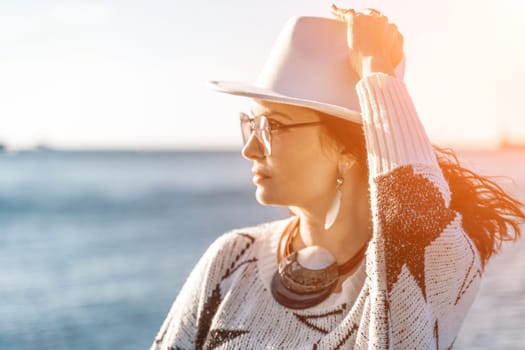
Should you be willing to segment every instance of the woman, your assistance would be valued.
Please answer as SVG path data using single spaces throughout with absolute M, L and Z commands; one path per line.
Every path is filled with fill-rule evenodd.
M 505 239 L 515 239 L 520 235 L 518 223 L 525 218 L 518 201 L 505 194 L 496 184 L 459 166 L 452 154 L 433 149 L 420 123 L 402 79 L 403 63 L 402 37 L 395 26 L 376 10 L 357 11 L 334 8 L 335 19 L 300 17 L 291 19 L 284 28 L 258 80 L 251 86 L 225 82 L 213 82 L 218 91 L 254 98 L 251 112 L 241 114 L 241 125 L 244 141 L 243 156 L 252 162 L 257 199 L 261 204 L 287 206 L 293 214 L 291 218 L 226 233 L 213 243 L 192 272 L 174 303 L 151 349 L 448 349 L 452 347 L 461 324 L 476 294 L 484 265 Z

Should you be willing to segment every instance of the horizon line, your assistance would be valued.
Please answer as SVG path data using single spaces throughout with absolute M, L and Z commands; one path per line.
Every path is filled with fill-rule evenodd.
M 241 152 L 241 148 L 234 146 L 207 146 L 183 146 L 161 147 L 133 146 L 100 146 L 96 147 L 92 146 L 79 147 L 49 146 L 36 146 L 34 147 L 26 147 L 14 148 L 8 147 L 0 148 L 0 154 L 4 153 L 45 152 L 94 152 L 107 153 L 112 152 L 116 153 L 120 152 L 137 153 L 168 153 L 185 152 L 206 153 Z M 455 151 L 489 151 L 512 150 L 525 150 L 525 147 L 503 147 L 500 145 L 459 145 L 449 144 L 444 146 L 440 144 L 440 147 L 449 148 Z

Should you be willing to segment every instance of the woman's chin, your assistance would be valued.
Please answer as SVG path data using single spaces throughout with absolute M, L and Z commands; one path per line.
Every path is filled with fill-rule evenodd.
M 258 186 L 257 187 L 255 195 L 257 201 L 262 205 L 267 205 L 265 206 L 274 205 L 285 205 L 279 202 L 282 202 L 267 190 Z

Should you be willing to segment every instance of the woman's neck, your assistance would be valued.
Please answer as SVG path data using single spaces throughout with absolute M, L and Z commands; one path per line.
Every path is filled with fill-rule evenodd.
M 333 225 L 326 231 L 324 227 L 325 221 L 325 214 L 302 208 L 298 214 L 300 218 L 299 227 L 299 233 L 293 243 L 294 251 L 308 246 L 315 245 L 321 246 L 327 249 L 333 254 L 336 259 L 338 264 L 344 263 L 356 254 L 364 244 L 370 240 L 372 233 L 369 204 L 368 203 L 368 193 L 366 187 L 352 191 L 346 188 L 347 195 L 343 197 L 339 213 Z M 345 192 L 345 189 L 343 189 L 343 196 Z

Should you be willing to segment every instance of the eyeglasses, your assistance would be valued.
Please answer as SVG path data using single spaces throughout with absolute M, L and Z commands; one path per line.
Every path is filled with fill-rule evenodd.
M 310 122 L 291 124 L 284 124 L 268 117 L 264 115 L 251 117 L 245 113 L 240 112 L 240 119 L 241 131 L 243 139 L 243 143 L 246 144 L 254 131 L 255 135 L 264 148 L 265 156 L 271 155 L 271 135 L 274 131 L 292 128 L 319 125 L 323 122 Z M 272 114 L 278 114 L 277 112 Z

